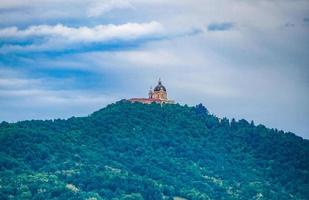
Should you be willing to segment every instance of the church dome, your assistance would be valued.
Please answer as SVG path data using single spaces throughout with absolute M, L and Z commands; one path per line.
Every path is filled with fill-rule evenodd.
M 158 83 L 158 84 L 154 89 L 154 91 L 160 91 L 161 90 L 166 91 L 166 89 L 162 84 L 160 79 Z

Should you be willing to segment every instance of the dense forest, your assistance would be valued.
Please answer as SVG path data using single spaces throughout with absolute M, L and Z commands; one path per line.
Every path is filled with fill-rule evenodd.
M 221 119 L 209 113 L 206 107 L 200 104 L 194 107 L 176 104 L 149 104 L 133 103 L 123 100 L 106 107 L 86 117 L 73 117 L 66 120 L 59 119 L 51 120 L 35 120 L 13 123 L 1 122 L 0 127 L 0 199 L 64 199 L 70 199 L 143 200 L 180 199 L 201 200 L 212 199 L 216 200 L 239 199 L 247 200 L 252 199 L 276 199 L 280 200 L 297 199 L 309 199 L 309 141 L 290 133 L 267 128 L 262 125 L 256 125 L 243 119 L 238 121 L 225 118 Z

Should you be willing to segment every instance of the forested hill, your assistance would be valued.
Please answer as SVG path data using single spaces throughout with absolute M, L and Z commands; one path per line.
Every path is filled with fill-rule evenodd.
M 179 199 L 205 200 L 210 199 L 247 199 L 276 199 L 280 200 L 295 199 L 309 199 L 309 141 L 290 133 L 269 129 L 262 125 L 257 126 L 244 120 L 238 121 L 218 118 L 208 113 L 207 109 L 201 105 L 194 107 L 175 105 L 144 104 L 121 101 L 110 105 L 86 117 L 72 118 L 65 120 L 36 120 L 11 123 L 1 122 L 0 127 L 0 199 L 108 199 L 142 200 Z

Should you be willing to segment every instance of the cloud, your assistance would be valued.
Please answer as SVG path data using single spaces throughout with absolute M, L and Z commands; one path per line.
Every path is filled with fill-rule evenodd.
M 91 43 L 103 43 L 119 41 L 124 41 L 124 42 L 160 37 L 164 32 L 164 27 L 159 23 L 155 21 L 147 23 L 129 23 L 118 25 L 111 24 L 105 25 L 99 25 L 92 27 L 83 26 L 79 27 L 70 27 L 59 24 L 54 26 L 48 25 L 43 25 L 31 26 L 25 29 L 20 29 L 16 27 L 11 27 L 0 29 L 0 39 L 4 41 L 4 45 L 0 49 L 2 53 L 18 51 L 43 51 L 51 48 L 54 50 L 72 47 L 73 44 L 80 43 L 84 45 Z M 18 41 L 30 41 L 30 44 L 23 45 L 17 44 L 9 40 Z
M 29 52 L 42 52 L 49 51 L 65 53 L 67 49 L 70 53 L 81 51 L 92 51 L 97 50 L 108 51 L 118 49 L 132 48 L 151 41 L 162 40 L 168 40 L 173 38 L 191 36 L 197 35 L 203 32 L 201 29 L 188 27 L 178 32 L 172 30 L 168 30 L 160 23 L 156 21 L 152 21 L 148 23 L 129 23 L 118 25 L 113 24 L 103 25 L 99 25 L 92 27 L 80 26 L 82 27 L 71 27 L 60 24 L 52 26 L 53 25 L 41 25 L 31 26 L 25 29 L 20 29 L 16 27 L 9 27 L 0 29 L 0 41 L 2 41 L 2 45 L 0 45 L 0 53 L 4 54 L 8 53 Z
M 159 34 L 163 32 L 163 27 L 159 22 L 154 21 L 147 23 L 128 23 L 120 25 L 108 24 L 110 25 L 100 25 L 93 27 L 88 27 L 84 26 L 75 28 L 66 26 L 60 24 L 53 26 L 49 25 L 45 25 L 31 26 L 26 29 L 19 29 L 16 27 L 11 27 L 0 29 L 0 38 L 5 39 L 13 38 L 18 39 L 36 37 L 42 37 L 59 38 L 75 42 L 102 42 L 112 40 L 129 40 L 136 39 L 142 37 L 146 37 L 153 34 Z
M 234 24 L 229 22 L 224 22 L 222 23 L 213 23 L 209 24 L 207 28 L 209 32 L 210 31 L 224 31 L 232 29 L 234 26 Z
M 132 9 L 133 7 L 131 3 L 127 0 L 111 0 L 107 1 L 103 1 L 95 2 L 92 6 L 88 8 L 87 12 L 87 16 L 90 17 L 97 17 L 111 11 L 111 10 L 118 9 Z

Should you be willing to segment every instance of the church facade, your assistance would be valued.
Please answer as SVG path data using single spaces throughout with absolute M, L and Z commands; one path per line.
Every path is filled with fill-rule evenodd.
M 152 90 L 152 87 L 150 90 L 148 94 L 148 98 L 133 98 L 129 99 L 129 101 L 134 102 L 138 102 L 147 104 L 154 103 L 160 103 L 160 104 L 164 103 L 171 104 L 176 103 L 172 100 L 169 100 L 167 96 L 167 91 L 165 87 L 162 84 L 161 80 L 159 79 L 157 86 Z

